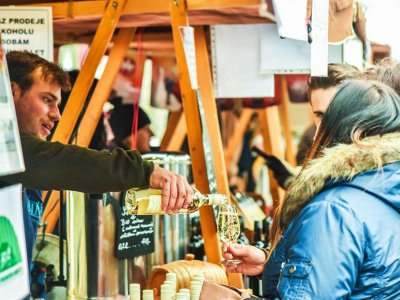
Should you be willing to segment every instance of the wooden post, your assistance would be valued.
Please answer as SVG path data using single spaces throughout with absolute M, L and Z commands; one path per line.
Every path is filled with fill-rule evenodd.
M 195 38 L 196 56 L 198 80 L 203 101 L 204 112 L 208 131 L 210 134 L 210 141 L 212 153 L 214 160 L 215 174 L 218 192 L 226 195 L 230 195 L 227 173 L 221 136 L 216 104 L 216 100 L 213 91 L 209 57 L 204 28 L 198 25 L 195 29 Z M 212 208 L 208 207 L 206 211 L 200 211 L 201 217 L 203 235 L 206 237 L 203 230 L 210 230 L 208 229 L 211 223 L 215 224 L 215 219 Z M 240 288 L 244 288 L 242 277 L 242 275 L 238 273 L 228 273 L 228 280 L 230 285 Z M 213 239 L 216 234 L 216 228 L 209 231 L 209 233 Z M 215 245 L 213 245 L 214 251 L 220 253 L 220 248 L 215 249 Z M 211 261 L 218 264 L 220 261 Z
M 275 155 L 279 158 L 283 159 L 283 154 L 281 146 L 281 129 L 279 119 L 278 106 L 272 106 L 264 109 L 260 109 L 259 112 L 260 129 L 263 137 L 264 149 L 266 153 Z M 272 171 L 269 171 L 270 185 L 271 193 L 274 203 L 274 208 L 276 208 L 278 203 L 283 199 L 284 192 L 278 185 L 272 174 Z
M 171 112 L 168 121 L 166 130 L 160 146 L 160 151 L 180 151 L 182 145 L 185 137 L 187 133 L 185 121 L 185 116 L 183 111 L 177 111 L 175 112 Z
M 191 89 L 186 61 L 178 26 L 187 25 L 186 2 L 180 1 L 178 5 L 175 0 L 171 0 L 170 5 L 171 19 L 179 72 L 180 72 L 180 84 L 182 96 L 184 112 L 186 116 L 190 151 L 192 162 L 193 173 L 196 186 L 202 192 L 209 192 L 203 146 L 201 138 L 201 124 L 195 92 Z M 214 98 L 212 94 L 211 77 L 208 60 L 207 49 L 205 42 L 204 31 L 200 27 L 195 30 L 196 57 L 198 66 L 202 66 L 205 72 L 198 72 L 200 86 L 202 86 L 202 98 L 206 100 L 207 96 L 212 96 L 211 102 L 204 100 L 204 111 L 207 122 L 207 128 L 211 132 L 210 141 L 215 164 L 217 185 L 218 191 L 229 195 L 229 189 L 226 174 L 225 162 L 223 156 L 222 142 L 219 133 L 219 128 Z M 220 242 L 217 233 L 215 218 L 212 207 L 203 207 L 200 211 L 200 215 L 204 240 L 206 256 L 208 261 L 218 264 L 222 258 L 220 247 Z M 239 287 L 243 286 L 241 274 L 228 274 L 229 283 Z M 211 115 L 213 108 L 215 113 Z M 219 147 L 216 145 L 219 140 Z
M 285 157 L 286 161 L 290 163 L 293 167 L 297 165 L 294 151 L 292 138 L 291 127 L 288 110 L 289 108 L 289 97 L 286 78 L 283 74 L 279 76 L 275 76 L 275 80 L 278 77 L 280 81 L 282 95 L 282 103 L 278 106 L 279 114 L 282 124 L 283 130 L 283 134 L 285 138 L 286 145 L 285 152 Z
M 196 186 L 201 193 L 209 193 L 207 174 L 202 138 L 202 132 L 196 93 L 191 87 L 190 82 L 187 64 L 178 26 L 187 26 L 188 22 L 186 10 L 186 2 L 182 0 L 178 2 L 170 0 L 170 6 L 171 22 L 174 42 L 179 73 L 179 82 L 181 91 L 183 108 L 185 116 L 188 135 L 189 147 L 192 164 L 193 175 Z M 207 260 L 214 263 L 219 263 L 222 258 L 220 250 L 220 244 L 217 234 L 214 214 L 211 207 L 204 207 L 200 211 L 201 224 L 207 224 L 207 226 L 202 225 L 202 231 L 204 238 L 204 243 Z M 204 222 L 206 218 L 209 222 Z
M 112 37 L 125 4 L 127 0 L 113 0 L 108 2 L 102 19 L 97 30 L 85 61 L 74 85 L 61 119 L 53 136 L 52 141 L 58 141 L 65 144 L 68 143 L 75 125 L 94 79 L 94 75 L 98 65 L 105 52 Z M 57 193 L 53 193 L 50 198 L 43 214 L 42 220 L 47 222 L 46 232 L 52 232 L 59 216 L 59 208 L 57 204 L 58 200 Z M 53 209 L 51 215 L 48 213 Z

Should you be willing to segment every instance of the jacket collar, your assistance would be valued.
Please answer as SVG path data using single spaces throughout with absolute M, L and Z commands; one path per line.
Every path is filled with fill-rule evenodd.
M 299 174 L 293 181 L 285 197 L 282 209 L 281 223 L 282 228 L 286 228 L 289 223 L 306 204 L 315 196 L 323 190 L 324 185 L 327 180 L 339 180 L 349 181 L 353 179 L 356 175 L 369 170 L 380 168 L 384 165 L 395 162 L 400 161 L 400 133 L 395 132 L 381 136 L 368 137 L 362 140 L 360 144 L 340 144 L 324 150 L 321 156 L 308 162 L 303 168 Z

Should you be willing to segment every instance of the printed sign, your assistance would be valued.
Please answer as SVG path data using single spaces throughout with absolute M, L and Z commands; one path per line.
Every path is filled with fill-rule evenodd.
M 25 169 L 23 160 L 19 134 L 13 99 L 11 89 L 9 76 L 4 52 L 0 43 L 0 167 L 0 175 L 6 175 L 23 171 Z
M 51 7 L 0 7 L 0 29 L 2 39 L 1 40 L 6 53 L 13 50 L 28 51 L 38 55 L 50 61 L 53 61 L 53 39 L 52 16 L 52 12 Z
M 21 299 L 29 294 L 29 285 L 25 239 L 23 220 L 21 192 L 23 186 L 19 185 L 15 185 L 7 188 L 0 189 L 0 294 L 2 299 Z

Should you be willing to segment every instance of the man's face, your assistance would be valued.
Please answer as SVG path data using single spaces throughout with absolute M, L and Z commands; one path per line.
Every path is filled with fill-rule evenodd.
M 12 87 L 15 106 L 19 128 L 22 132 L 30 133 L 44 140 L 49 136 L 55 122 L 59 121 L 60 117 L 60 112 L 58 107 L 61 102 L 61 87 L 57 84 L 47 82 L 42 79 L 40 69 L 36 69 L 33 74 L 34 80 L 33 84 L 29 90 L 22 94 L 20 87 L 16 83 L 12 82 Z
M 316 126 L 318 126 L 331 101 L 333 98 L 338 88 L 332 87 L 326 89 L 320 88 L 311 91 L 311 105 L 314 117 L 314 122 Z

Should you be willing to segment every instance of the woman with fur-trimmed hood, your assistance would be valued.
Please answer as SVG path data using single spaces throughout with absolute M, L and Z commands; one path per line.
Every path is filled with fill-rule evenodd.
M 392 89 L 378 82 L 357 80 L 345 83 L 335 95 L 322 120 L 305 166 L 293 182 L 275 215 L 271 233 L 271 252 L 266 259 L 266 252 L 248 245 L 224 244 L 222 248 L 226 259 L 237 258 L 243 261 L 238 265 L 228 265 L 227 269 L 232 272 L 240 272 L 250 275 L 263 275 L 263 293 L 268 298 L 298 299 L 400 299 L 400 98 Z

